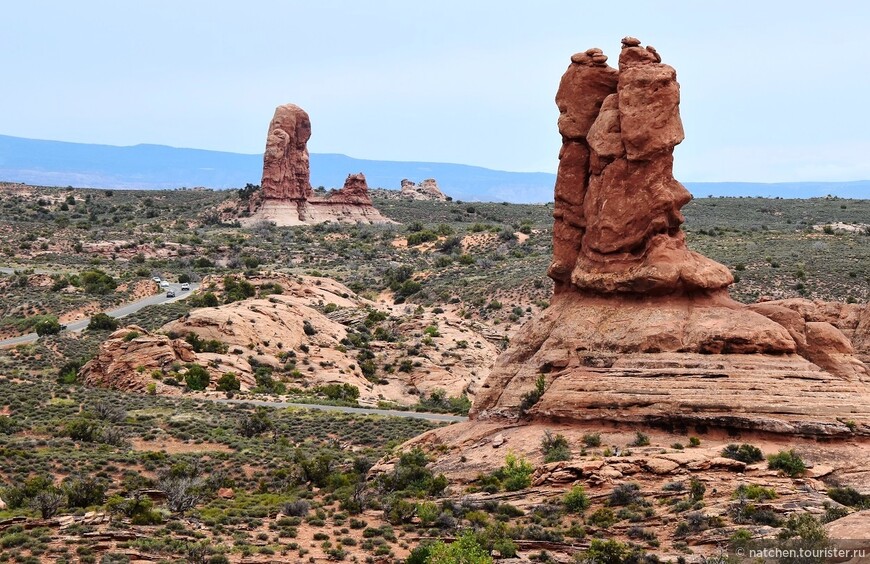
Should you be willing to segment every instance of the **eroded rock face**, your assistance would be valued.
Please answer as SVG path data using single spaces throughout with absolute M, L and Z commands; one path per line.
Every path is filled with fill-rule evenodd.
M 674 68 L 664 64 L 654 49 L 640 47 L 636 39 L 625 38 L 618 71 L 606 65 L 607 57 L 597 48 L 573 56 L 555 97 L 560 113 L 558 125 L 563 138 L 555 195 L 554 258 L 548 274 L 555 280 L 557 293 L 572 288 L 593 293 L 621 293 L 668 294 L 720 290 L 734 281 L 727 268 L 688 250 L 680 226 L 684 220 L 680 210 L 692 197 L 673 176 L 673 148 L 685 138 L 679 113 L 679 89 Z
M 156 392 L 166 394 L 179 394 L 181 389 L 165 384 L 151 375 L 158 372 L 162 375 L 174 365 L 197 361 L 191 345 L 182 340 L 152 333 L 136 325 L 132 325 L 116 330 L 102 344 L 97 355 L 82 367 L 79 373 L 81 381 L 88 385 L 142 393 L 146 392 L 149 384 L 154 384 Z
M 265 199 L 290 200 L 306 200 L 311 196 L 309 155 L 307 145 L 311 135 L 311 123 L 308 114 L 301 108 L 293 104 L 288 104 L 277 107 L 269 128 L 264 156 L 263 174 L 261 184 Z
M 247 216 L 240 218 L 241 223 L 248 226 L 260 221 L 268 221 L 280 226 L 308 225 L 327 222 L 368 223 L 394 223 L 379 213 L 373 205 L 368 192 L 368 188 L 363 173 L 349 175 L 343 188 L 326 197 L 316 197 L 310 184 L 310 163 L 307 143 L 311 135 L 311 123 L 308 114 L 301 108 L 291 103 L 278 107 L 270 124 L 266 145 L 261 190 L 251 196 L 248 202 Z
M 430 178 L 422 181 L 419 185 L 408 179 L 402 179 L 401 184 L 400 196 L 404 198 L 416 200 L 443 201 L 447 201 L 447 196 L 439 189 L 435 179 Z
M 345 181 L 342 189 L 331 196 L 330 201 L 351 204 L 372 206 L 372 202 L 368 190 L 366 179 L 362 172 L 357 174 L 350 174 Z
M 805 436 L 870 435 L 870 373 L 855 351 L 864 349 L 870 321 L 864 309 L 794 300 L 745 306 L 729 298 L 726 287 L 734 280 L 726 267 L 688 249 L 680 227 L 684 220 L 680 210 L 692 197 L 672 175 L 673 149 L 684 137 L 679 111 L 679 87 L 674 69 L 664 64 L 656 51 L 633 38 L 624 38 L 618 70 L 609 67 L 598 48 L 574 55 L 556 96 L 563 142 L 555 191 L 554 258 L 548 274 L 557 282 L 551 306 L 514 336 L 477 395 L 471 416 L 479 420 L 618 422 L 762 431 Z M 533 392 L 540 377 L 546 390 L 537 397 Z

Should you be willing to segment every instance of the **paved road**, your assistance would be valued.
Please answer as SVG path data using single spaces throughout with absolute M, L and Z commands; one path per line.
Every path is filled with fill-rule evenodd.
M 359 408 L 329 405 L 305 404 L 286 402 L 257 400 L 209 398 L 219 403 L 238 404 L 246 404 L 265 407 L 282 408 L 290 407 L 328 411 L 335 411 L 352 414 L 365 414 L 413 418 L 447 422 L 457 422 L 466 421 L 468 417 L 445 414 L 369 408 Z
M 170 287 L 176 294 L 175 298 L 166 298 L 166 289 L 162 289 L 161 293 L 150 296 L 121 306 L 105 313 L 116 318 L 121 318 L 136 312 L 147 306 L 174 302 L 183 299 L 200 286 L 196 283 L 190 283 L 190 291 L 181 291 L 181 284 L 171 283 Z M 0 348 L 8 347 L 35 342 L 38 337 L 35 332 L 0 341 Z M 68 323 L 65 327 L 67 331 L 79 332 L 85 329 L 91 318 L 87 318 Z M 13 269 L 5 268 L 0 268 L 0 272 L 13 273 Z

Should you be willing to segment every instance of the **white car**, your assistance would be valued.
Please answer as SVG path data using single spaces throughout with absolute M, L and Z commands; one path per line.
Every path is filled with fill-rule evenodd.
M 161 288 L 164 289 L 169 288 L 170 286 L 169 282 L 165 281 L 162 281 L 159 283 Z
M 186 282 L 184 283 L 182 283 L 180 288 L 182 292 L 183 291 L 189 291 L 190 289 L 190 284 Z
M 161 282 L 161 278 L 159 277 L 154 277 L 152 280 L 156 283 L 160 284 L 159 283 Z

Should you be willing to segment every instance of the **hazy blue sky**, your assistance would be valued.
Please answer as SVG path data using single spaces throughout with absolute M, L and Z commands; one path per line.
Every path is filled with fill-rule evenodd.
M 555 171 L 559 145 L 553 96 L 572 53 L 597 45 L 616 62 L 621 38 L 631 34 L 656 47 L 666 63 L 675 66 L 682 89 L 682 112 L 687 138 L 677 150 L 677 178 L 690 181 L 746 180 L 751 181 L 844 180 L 870 178 L 870 50 L 868 43 L 870 3 L 859 1 L 648 1 L 639 2 L 535 1 L 293 1 L 78 0 L 5 1 L 0 22 L 0 135 L 120 145 L 151 143 L 249 153 L 261 153 L 274 106 L 291 101 L 308 110 L 313 122 L 310 151 L 342 153 L 359 158 L 456 162 L 517 171 Z

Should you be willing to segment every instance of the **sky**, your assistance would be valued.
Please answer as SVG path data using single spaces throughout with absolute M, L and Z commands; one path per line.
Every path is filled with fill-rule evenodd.
M 311 153 L 340 153 L 366 159 L 464 163 L 503 170 L 555 172 L 560 143 L 554 94 L 572 53 L 601 47 L 615 67 L 622 37 L 630 35 L 656 47 L 665 62 L 677 68 L 686 140 L 677 148 L 675 174 L 683 181 L 844 181 L 870 178 L 870 59 L 866 43 L 870 3 L 862 1 L 717 0 L 633 2 L 442 0 L 435 2 L 376 0 L 365 1 L 151 0 L 139 2 L 83 0 L 5 1 L 0 26 L 0 135 L 114 145 L 147 143 L 255 154 L 263 151 L 268 124 L 277 104 L 294 103 L 307 110 L 312 119 Z

